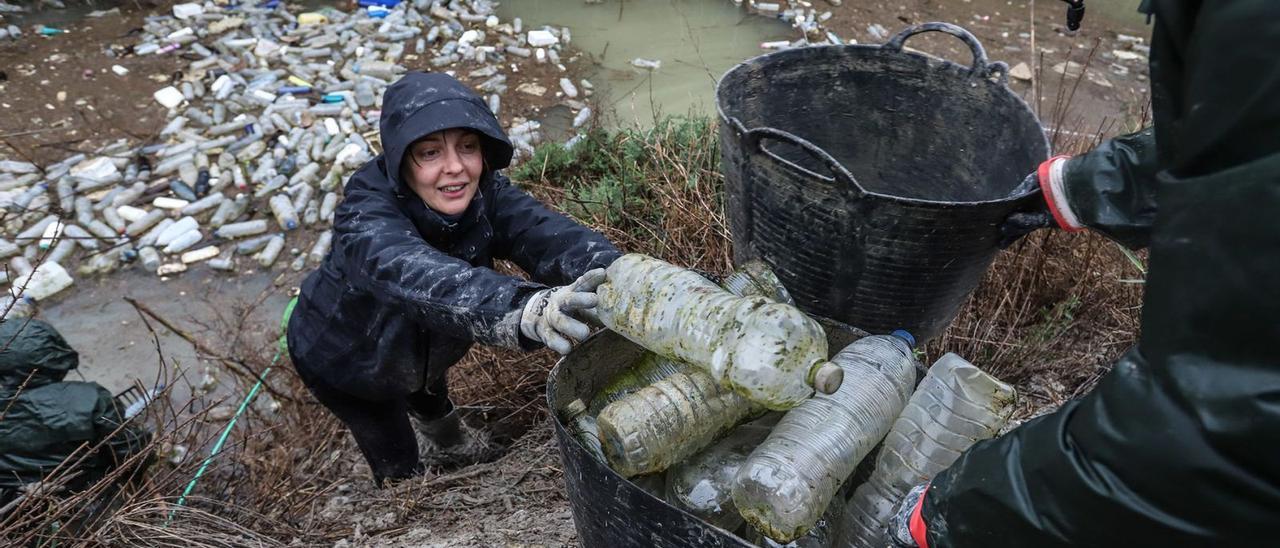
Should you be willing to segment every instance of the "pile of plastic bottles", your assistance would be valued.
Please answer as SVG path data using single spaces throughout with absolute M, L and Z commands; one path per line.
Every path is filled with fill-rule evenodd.
M 655 495 L 716 526 L 763 545 L 830 546 L 882 546 L 885 521 L 908 490 L 947 467 L 974 442 L 996 436 L 1012 414 L 1014 389 L 952 353 L 939 359 L 916 386 L 920 370 L 909 333 L 862 337 L 829 358 L 821 326 L 788 321 L 770 328 L 753 322 L 752 316 L 770 308 L 793 308 L 786 292 L 762 263 L 751 263 L 722 282 L 722 290 L 696 273 L 646 257 L 627 255 L 609 268 L 598 313 L 606 325 L 650 351 L 587 402 L 577 400 L 561 412 L 561 420 L 597 458 Z M 839 367 L 844 377 L 832 390 L 810 390 L 800 399 L 775 397 L 803 385 L 813 357 L 808 354 L 814 336 L 822 338 L 820 363 Z M 735 348 L 734 337 L 770 342 L 749 348 L 750 361 L 719 357 Z
M 278 263 L 297 271 L 321 261 L 331 243 L 330 225 L 347 175 L 377 154 L 378 117 L 384 89 L 404 72 L 406 56 L 416 57 L 415 69 L 450 71 L 472 83 L 497 114 L 509 72 L 531 62 L 561 65 L 560 51 L 572 39 L 566 28 L 523 29 L 520 19 L 502 23 L 487 0 L 442 2 L 378 0 L 350 14 L 334 10 L 296 14 L 277 2 L 254 6 L 210 2 L 177 4 L 170 15 L 148 17 L 142 34 L 131 48 L 132 55 L 180 55 L 190 60 L 181 80 L 155 91 L 154 100 L 167 109 L 167 122 L 154 142 L 117 141 L 89 154 L 78 154 L 44 167 L 18 160 L 0 160 L 0 259 L 9 263 L 0 273 L 14 294 L 38 301 L 73 284 L 73 278 L 133 266 L 163 276 L 177 274 L 199 263 L 220 271 L 276 268 Z M 592 92 L 590 82 L 559 79 L 561 101 L 576 110 L 575 126 L 585 125 L 592 113 L 582 100 Z M 507 129 L 519 156 L 528 157 L 541 137 L 538 122 L 520 120 Z

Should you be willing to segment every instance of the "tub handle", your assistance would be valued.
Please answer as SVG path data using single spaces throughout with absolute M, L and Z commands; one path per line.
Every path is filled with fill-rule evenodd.
M 955 36 L 968 45 L 973 55 L 973 62 L 970 69 L 971 74 L 984 78 L 997 77 L 997 81 L 1002 85 L 1008 86 L 1008 67 L 1006 63 L 1002 62 L 989 63 L 985 50 L 976 37 L 964 28 L 950 23 L 940 22 L 931 22 L 908 27 L 891 38 L 880 47 L 885 50 L 901 52 L 907 39 L 915 35 L 927 32 L 942 32 Z
M 830 183 L 839 182 L 858 196 L 866 193 L 849 171 L 838 161 L 821 148 L 802 138 L 783 130 L 767 127 L 740 130 L 744 150 L 750 153 L 763 153 L 778 163 L 803 174 Z M 824 164 L 833 175 L 831 176 L 814 172 L 782 157 L 764 147 L 762 142 L 767 139 L 777 140 L 797 147 Z M 735 130 L 742 128 L 741 123 L 734 119 Z

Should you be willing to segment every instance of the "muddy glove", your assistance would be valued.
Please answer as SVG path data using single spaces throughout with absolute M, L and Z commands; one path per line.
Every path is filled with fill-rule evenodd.
M 1009 194 L 1013 196 L 1018 196 L 1039 187 L 1043 198 L 1034 210 L 1010 214 L 1000 226 L 1001 239 L 1000 248 L 1008 247 L 1027 234 L 1041 228 L 1060 228 L 1072 232 L 1082 230 L 1082 226 L 1067 204 L 1062 182 L 1067 156 L 1056 156 L 1042 163 L 1036 171 L 1028 175 L 1020 185 Z
M 886 536 L 891 543 L 891 546 L 899 548 L 928 548 L 925 525 L 921 513 L 925 494 L 928 487 L 928 483 L 915 486 L 906 495 L 888 522 Z
M 524 306 L 520 324 L 521 333 L 526 337 L 544 344 L 562 355 L 567 354 L 575 343 L 585 339 L 590 333 L 590 327 L 578 318 L 591 318 L 598 301 L 595 290 L 606 279 L 604 269 L 595 269 L 584 274 L 570 285 L 543 290 L 535 294 Z

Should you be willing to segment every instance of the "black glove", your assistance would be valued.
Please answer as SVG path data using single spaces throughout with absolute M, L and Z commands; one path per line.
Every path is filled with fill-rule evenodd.
M 1039 200 L 1035 210 L 1012 213 L 1003 221 L 999 228 L 1001 237 L 999 245 L 1002 249 L 1008 247 L 1027 234 L 1042 228 L 1054 228 L 1058 226 L 1048 208 L 1048 203 L 1043 200 Z M 1026 176 L 1021 184 L 1009 194 L 1012 196 L 1018 196 L 1040 187 L 1038 174 L 1034 172 Z

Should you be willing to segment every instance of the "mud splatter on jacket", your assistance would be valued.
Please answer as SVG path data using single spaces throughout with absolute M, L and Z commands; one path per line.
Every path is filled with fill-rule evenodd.
M 297 365 L 356 396 L 372 400 L 393 398 L 421 389 L 462 357 L 473 342 L 504 347 L 532 349 L 537 345 L 519 334 L 518 315 L 531 294 L 548 286 L 565 285 L 590 269 L 606 266 L 621 254 L 604 237 L 551 210 L 495 172 L 509 165 L 513 148 L 495 118 L 480 98 L 453 78 L 443 74 L 409 73 L 386 90 L 380 128 L 384 152 L 352 175 L 345 188 L 345 198 L 335 212 L 334 246 L 320 268 L 306 277 L 288 329 L 288 345 Z M 480 132 L 487 170 L 469 207 L 455 223 L 432 210 L 400 179 L 400 166 L 412 142 L 442 129 L 466 127 Z M 509 259 L 528 273 L 534 282 L 501 274 L 492 269 L 495 259 Z

